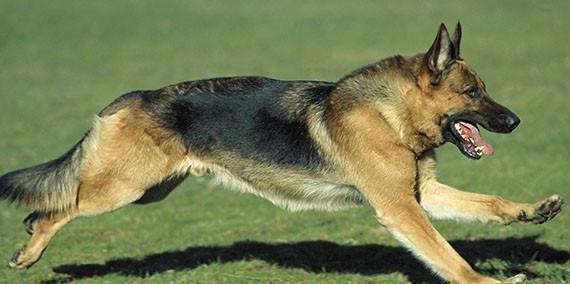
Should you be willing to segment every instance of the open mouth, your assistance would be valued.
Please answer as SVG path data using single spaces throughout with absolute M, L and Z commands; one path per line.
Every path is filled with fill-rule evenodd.
M 462 153 L 471 158 L 476 159 L 480 159 L 484 155 L 492 155 L 494 151 L 491 145 L 484 140 L 481 136 L 478 128 L 475 123 L 471 123 L 466 121 L 461 120 L 457 120 L 450 123 L 450 128 L 456 141 L 453 141 L 456 146 L 460 149 Z

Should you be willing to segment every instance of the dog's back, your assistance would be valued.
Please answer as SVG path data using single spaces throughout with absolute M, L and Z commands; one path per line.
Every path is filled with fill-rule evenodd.
M 237 77 L 202 80 L 185 85 L 173 96 L 163 96 L 151 93 L 143 95 L 149 109 L 165 127 L 181 137 L 186 148 L 196 156 L 216 160 L 218 164 L 235 170 L 240 169 L 232 162 L 223 162 L 228 155 L 236 156 L 259 163 L 279 164 L 291 167 L 299 167 L 304 170 L 318 168 L 322 161 L 307 125 L 307 111 L 323 109 L 322 105 L 335 84 L 325 82 L 283 81 L 259 77 Z
M 30 174 L 30 170 L 12 172 L 2 177 L 2 196 L 44 213 L 67 211 L 75 202 L 78 207 L 82 196 L 94 196 L 117 184 L 110 182 L 119 178 L 122 182 L 123 194 L 114 193 L 112 200 L 117 205 L 107 204 L 100 209 L 107 211 L 131 202 L 146 203 L 161 200 L 189 174 L 199 175 L 210 174 L 216 175 L 220 182 L 239 190 L 259 195 L 280 206 L 293 210 L 317 208 L 326 210 L 339 209 L 362 203 L 363 197 L 352 186 L 336 183 L 328 171 L 326 136 L 323 118 L 326 100 L 335 87 L 334 83 L 310 81 L 283 81 L 261 77 L 227 77 L 184 82 L 155 90 L 131 92 L 120 97 L 100 112 L 92 129 L 72 151 L 56 161 L 64 161 L 74 155 L 73 163 L 62 163 L 33 173 L 35 179 L 47 180 L 57 172 L 73 172 L 73 176 L 55 183 L 30 183 L 19 177 Z M 46 200 L 66 199 L 66 204 L 46 205 Z M 98 208 L 91 208 L 87 214 L 97 214 Z M 35 187 L 34 195 L 28 194 Z

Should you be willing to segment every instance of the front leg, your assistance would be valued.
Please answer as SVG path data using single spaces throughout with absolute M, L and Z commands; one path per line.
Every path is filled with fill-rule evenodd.
M 452 283 L 522 283 L 527 279 L 522 273 L 501 282 L 477 273 L 451 246 L 436 230 L 431 224 L 419 205 L 412 196 L 407 196 L 395 202 L 385 203 L 383 207 L 374 201 L 373 205 L 376 209 L 378 221 L 386 226 L 393 235 L 399 241 L 436 273 L 446 280 Z
M 380 223 L 387 227 L 390 232 L 417 257 L 441 277 L 452 283 L 500 283 L 495 280 L 484 276 L 474 271 L 471 267 L 434 228 L 415 198 L 414 190 L 415 176 L 401 173 L 405 171 L 414 172 L 409 167 L 397 166 L 392 168 L 383 160 L 380 168 L 372 166 L 359 172 L 358 186 L 374 208 L 377 214 L 377 218 Z M 391 175 L 382 175 L 377 173 L 391 173 Z
M 498 196 L 473 193 L 461 191 L 440 183 L 436 180 L 435 169 L 435 157 L 433 151 L 425 154 L 418 160 L 419 187 L 418 198 L 422 207 L 428 212 L 431 217 L 438 219 L 455 219 L 489 221 L 499 222 L 507 224 L 515 222 L 524 222 L 540 224 L 552 219 L 561 211 L 563 200 L 559 195 L 553 195 L 545 199 L 532 204 L 522 203 L 518 203 L 504 199 Z
M 540 224 L 552 219 L 561 211 L 563 200 L 559 195 L 554 195 L 533 204 L 519 203 L 513 202 L 502 198 L 498 196 L 464 192 L 445 185 L 434 180 L 425 183 L 421 186 L 419 194 L 421 206 L 434 218 L 439 219 L 459 219 L 470 220 L 491 221 L 509 224 L 515 222 L 524 222 Z

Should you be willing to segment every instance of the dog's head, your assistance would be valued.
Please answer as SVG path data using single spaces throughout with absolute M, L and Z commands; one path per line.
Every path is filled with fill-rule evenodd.
M 452 37 L 450 37 L 445 25 L 441 24 L 434 41 L 428 52 L 423 55 L 423 59 L 419 84 L 424 98 L 431 105 L 437 106 L 434 111 L 437 118 L 433 120 L 440 124 L 441 134 L 445 141 L 455 144 L 463 154 L 472 159 L 479 159 L 483 155 L 489 155 L 493 153 L 492 146 L 482 138 L 478 128 L 478 124 L 491 132 L 508 133 L 514 130 L 520 122 L 519 118 L 512 112 L 490 98 L 485 85 L 481 79 L 465 61 L 460 57 L 461 27 L 459 22 Z

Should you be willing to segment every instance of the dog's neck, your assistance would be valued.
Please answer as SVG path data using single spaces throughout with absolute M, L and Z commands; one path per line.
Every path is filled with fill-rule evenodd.
M 348 106 L 362 104 L 369 104 L 379 111 L 378 119 L 384 120 L 399 138 L 400 142 L 418 155 L 441 145 L 443 141 L 439 124 L 433 116 L 435 106 L 431 105 L 421 90 L 421 84 L 417 79 L 420 73 L 421 55 L 409 58 L 405 58 L 398 56 L 386 59 L 371 65 L 364 67 L 341 79 L 337 84 L 336 96 L 331 97 L 337 102 Z

